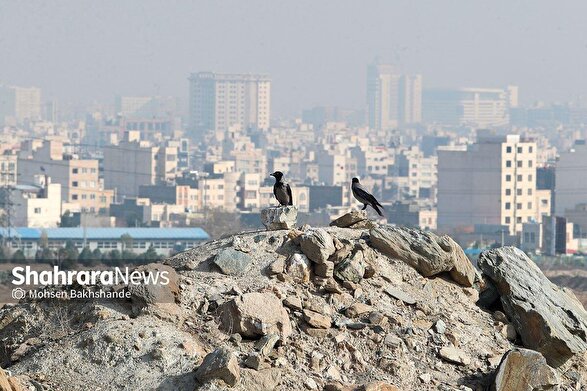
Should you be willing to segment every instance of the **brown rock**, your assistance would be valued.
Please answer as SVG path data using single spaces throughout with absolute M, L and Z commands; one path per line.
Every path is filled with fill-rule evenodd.
M 334 262 L 326 261 L 325 262 L 320 264 L 316 264 L 314 267 L 314 271 L 316 275 L 327 278 L 333 276 L 334 266 Z
M 354 210 L 339 217 L 331 222 L 329 226 L 334 226 L 342 228 L 346 228 L 363 221 L 367 219 L 367 215 L 366 211 L 360 210 Z
M 285 268 L 286 272 L 292 279 L 296 283 L 305 283 L 309 282 L 310 278 L 311 265 L 309 260 L 304 254 L 294 253 L 287 259 Z
M 358 302 L 356 302 L 346 309 L 346 315 L 351 318 L 354 318 L 366 313 L 372 311 L 372 307 L 366 304 Z
M 333 239 L 327 231 L 321 228 L 310 228 L 300 238 L 300 245 L 303 252 L 310 260 L 316 263 L 322 263 L 328 260 L 328 259 L 335 251 Z
M 462 285 L 468 287 L 472 286 L 475 278 L 475 269 L 464 253 L 461 247 L 448 236 L 439 236 L 431 232 L 403 227 L 382 226 L 370 230 L 371 245 L 389 257 L 401 260 L 412 266 L 422 274 L 428 277 L 444 272 L 449 272 L 453 280 Z
M 505 354 L 498 368 L 492 389 L 494 391 L 518 391 L 555 390 L 560 383 L 556 372 L 547 363 L 545 358 L 538 352 L 526 349 L 514 349 Z
M 457 348 L 451 347 L 442 347 L 439 352 L 439 356 L 445 360 L 452 363 L 462 365 L 470 365 L 470 358 L 466 354 L 466 353 L 461 350 Z
M 308 310 L 304 310 L 303 313 L 305 322 L 306 321 L 311 327 L 326 329 L 330 328 L 332 321 L 330 317 L 321 314 L 314 311 Z
M 231 333 L 236 332 L 245 337 L 254 338 L 273 333 L 279 334 L 282 338 L 286 339 L 292 332 L 288 315 L 280 300 L 272 293 L 265 293 L 254 292 L 244 294 L 223 304 L 220 308 L 220 317 L 223 329 Z
M 240 376 L 240 370 L 236 356 L 229 350 L 225 348 L 218 348 L 206 356 L 201 364 L 196 371 L 195 375 L 198 380 L 203 383 L 215 379 L 220 379 L 230 386 L 234 386 L 238 383 Z
M 360 387 L 356 389 L 359 391 L 400 391 L 400 389 L 393 385 L 383 382 L 379 381 L 374 382 L 370 383 L 360 386 Z
M 300 298 L 293 296 L 288 296 L 288 297 L 284 299 L 283 304 L 287 307 L 291 309 L 301 311 L 302 309 L 302 302 Z

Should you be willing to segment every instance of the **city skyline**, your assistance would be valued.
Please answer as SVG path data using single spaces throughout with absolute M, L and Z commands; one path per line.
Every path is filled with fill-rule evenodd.
M 498 3 L 485 7 L 464 6 L 453 12 L 447 3 L 431 2 L 384 4 L 366 9 L 349 2 L 338 3 L 335 10 L 328 3 L 312 4 L 312 13 L 304 12 L 310 5 L 301 3 L 268 6 L 263 3 L 190 4 L 181 3 L 175 8 L 163 10 L 158 2 L 143 2 L 141 9 L 127 4 L 107 3 L 61 2 L 50 6 L 42 3 L 3 3 L 0 7 L 0 36 L 7 37 L 0 41 L 0 52 L 14 60 L 0 65 L 0 79 L 6 84 L 41 87 L 47 98 L 61 101 L 110 102 L 113 95 L 174 95 L 187 102 L 188 90 L 185 81 L 192 72 L 203 71 L 270 74 L 273 84 L 273 111 L 276 116 L 298 115 L 304 109 L 319 105 L 364 108 L 366 104 L 365 75 L 367 65 L 375 59 L 398 64 L 402 72 L 424 75 L 425 87 L 497 87 L 512 84 L 521 86 L 521 103 L 527 104 L 536 100 L 565 101 L 576 99 L 587 87 L 587 80 L 580 71 L 587 58 L 585 42 L 573 21 L 586 6 L 579 2 L 555 6 L 545 2 Z M 74 29 L 82 33 L 69 34 Z

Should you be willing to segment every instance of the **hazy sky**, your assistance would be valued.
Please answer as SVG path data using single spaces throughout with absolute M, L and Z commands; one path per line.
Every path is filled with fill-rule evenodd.
M 425 86 L 501 86 L 518 83 L 522 101 L 572 99 L 587 92 L 587 2 L 580 0 L 556 1 L 529 0 L 457 1 L 432 0 L 380 1 L 275 1 L 271 0 L 165 1 L 135 0 L 92 1 L 72 0 L 20 1 L 0 0 L 0 83 L 41 86 L 45 96 L 65 100 L 113 102 L 115 94 L 132 95 L 152 94 L 175 95 L 187 99 L 187 77 L 191 71 L 210 70 L 224 72 L 263 72 L 271 75 L 273 108 L 275 114 L 291 114 L 314 105 L 338 105 L 357 108 L 365 105 L 365 85 L 366 65 L 376 57 L 397 62 L 406 72 L 423 74 Z

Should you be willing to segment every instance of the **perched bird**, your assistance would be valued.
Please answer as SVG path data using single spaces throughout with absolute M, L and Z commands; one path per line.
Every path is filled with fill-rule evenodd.
M 292 192 L 290 187 L 288 183 L 283 182 L 283 173 L 279 171 L 276 171 L 269 175 L 275 177 L 276 181 L 273 187 L 273 192 L 275 197 L 282 206 L 293 205 L 293 201 Z
M 351 189 L 354 197 L 365 206 L 360 210 L 365 210 L 369 204 L 378 214 L 380 216 L 384 216 L 378 207 L 384 208 L 376 199 L 373 195 L 368 192 L 359 182 L 359 179 L 355 177 L 352 180 Z

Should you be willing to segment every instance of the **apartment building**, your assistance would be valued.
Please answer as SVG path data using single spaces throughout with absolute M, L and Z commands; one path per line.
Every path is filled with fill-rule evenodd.
M 0 188 L 0 193 L 11 191 L 11 199 L 13 212 L 13 216 L 11 220 L 11 225 L 16 226 L 45 228 L 58 227 L 61 219 L 61 184 L 50 183 L 50 178 L 43 176 L 36 176 L 34 179 L 34 185 L 16 185 L 12 190 L 4 188 Z M 0 194 L 0 198 L 5 197 L 5 194 Z
M 565 215 L 566 211 L 574 210 L 577 205 L 585 203 L 585 195 L 587 187 L 587 144 L 585 140 L 577 140 L 571 148 L 560 153 L 560 157 L 556 165 L 555 172 L 556 181 L 555 182 L 555 209 L 556 215 L 561 216 Z
M 166 183 L 173 180 L 177 174 L 178 156 L 178 146 L 166 146 L 157 147 L 146 141 L 140 140 L 140 132 L 136 131 L 125 132 L 125 137 L 119 144 L 103 146 L 104 160 L 104 180 L 106 187 L 118 189 L 116 195 L 118 199 L 138 196 L 140 186 Z
M 38 149 L 34 149 L 39 143 L 23 143 L 23 147 L 19 153 L 17 168 L 19 184 L 28 185 L 34 185 L 33 178 L 38 175 L 45 175 L 51 178 L 52 183 L 57 183 L 61 185 L 62 196 L 62 202 L 70 204 L 78 211 L 92 213 L 106 212 L 114 198 L 114 190 L 107 190 L 99 173 L 99 162 L 95 159 L 81 159 L 75 154 L 65 153 L 63 143 L 56 141 L 43 141 Z
M 450 89 L 425 89 L 423 95 L 423 103 L 424 121 L 428 123 L 438 123 L 448 125 L 467 125 L 480 127 L 505 125 L 509 123 L 509 108 L 517 106 L 518 91 L 516 86 L 510 86 L 506 89 L 492 88 L 472 88 Z
M 506 225 L 512 235 L 520 232 L 524 222 L 540 221 L 541 217 L 537 203 L 536 184 L 536 143 L 521 139 L 519 135 L 495 136 L 479 134 L 477 143 L 458 149 L 439 149 L 438 154 L 438 229 L 450 229 L 480 225 Z
M 14 125 L 23 123 L 25 121 L 32 121 L 41 119 L 41 89 L 34 87 L 21 87 L 0 85 L 0 125 Z
M 192 73 L 189 79 L 190 89 L 190 101 L 189 105 L 190 117 L 190 126 L 197 136 L 201 137 L 206 131 L 225 131 L 236 126 L 241 129 L 253 128 L 260 129 L 268 129 L 270 121 L 271 80 L 267 75 L 251 74 L 224 74 L 208 72 Z
M 400 74 L 394 65 L 387 64 L 372 64 L 368 67 L 367 78 L 367 101 L 369 110 L 368 115 L 369 127 L 373 129 L 388 129 L 396 127 L 403 124 L 410 124 L 422 122 L 422 75 L 406 75 Z

